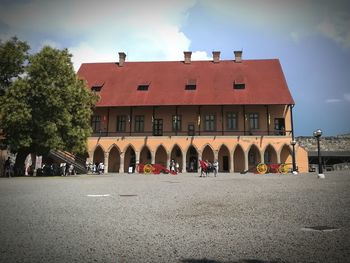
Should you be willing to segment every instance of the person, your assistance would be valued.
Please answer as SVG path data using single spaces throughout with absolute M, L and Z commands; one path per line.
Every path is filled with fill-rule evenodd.
M 199 163 L 200 161 L 200 166 L 201 170 L 200 173 L 200 177 L 205 177 L 207 176 L 208 164 L 206 161 L 200 160 Z
M 176 161 L 175 166 L 176 170 L 175 168 L 177 174 L 178 173 L 180 172 L 179 167 L 179 163 L 177 162 Z
M 213 164 L 214 170 L 214 176 L 216 177 L 217 176 L 219 167 L 218 168 L 219 165 L 218 160 L 215 160 Z
M 11 165 L 12 166 L 10 157 L 7 157 L 9 158 L 5 161 L 4 166 L 4 173 L 5 171 L 4 175 L 9 177 L 10 179 L 11 175 L 11 167 L 12 169 Z
M 69 172 L 69 165 L 67 162 L 65 165 L 65 176 L 68 176 Z
M 171 172 L 175 172 L 175 161 L 172 159 L 170 164 L 170 168 Z
M 98 173 L 101 174 L 102 173 L 103 175 L 104 171 L 104 165 L 101 161 L 100 164 L 98 166 Z
M 74 168 L 73 164 L 70 164 L 69 167 L 69 175 L 73 175 L 73 172 Z

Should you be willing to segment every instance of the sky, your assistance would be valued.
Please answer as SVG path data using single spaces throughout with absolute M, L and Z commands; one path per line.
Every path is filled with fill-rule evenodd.
M 243 59 L 264 59 L 279 58 L 288 84 L 296 105 L 293 110 L 295 136 L 311 136 L 314 130 L 321 129 L 326 137 L 350 133 L 350 0 L 217 0 L 213 1 L 207 0 L 118 0 L 114 1 L 76 0 L 0 0 L 0 39 L 4 41 L 15 35 L 20 39 L 29 42 L 33 53 L 48 45 L 58 48 L 68 48 L 73 56 L 72 60 L 76 71 L 83 62 L 107 62 L 118 61 L 118 52 L 122 51 L 127 54 L 127 61 L 183 60 L 183 51 L 192 51 L 192 60 L 212 60 L 212 50 L 221 51 L 221 59 L 234 59 L 233 50 L 243 50 Z

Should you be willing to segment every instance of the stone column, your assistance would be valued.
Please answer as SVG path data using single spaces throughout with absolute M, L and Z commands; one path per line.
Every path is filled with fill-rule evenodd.
M 109 155 L 109 152 L 104 152 L 104 173 L 108 173 L 108 161 L 109 157 L 108 159 Z
M 219 161 L 218 158 L 218 150 L 214 150 L 214 161 L 213 159 L 214 163 L 216 159 L 217 160 Z
M 245 157 L 244 164 L 245 162 L 244 169 L 245 172 L 248 171 L 249 167 L 248 160 L 248 152 L 250 151 L 245 151 L 244 154 L 244 159 Z
M 183 173 L 187 172 L 186 167 L 186 154 L 185 156 L 182 152 L 182 173 Z
M 261 159 L 260 163 L 265 163 L 265 156 L 264 152 L 259 151 L 260 157 L 260 161 Z
M 119 173 L 124 173 L 124 159 L 125 153 L 123 152 L 121 152 L 120 157 L 120 162 Z
M 155 164 L 155 152 L 153 151 L 151 151 L 151 163 L 154 164 Z
M 134 173 L 138 172 L 137 171 L 138 166 L 140 162 L 140 152 L 139 151 L 135 151 L 135 168 Z
M 230 157 L 229 166 L 229 172 L 232 173 L 234 172 L 234 151 L 231 158 Z
M 166 166 L 167 169 L 170 169 L 170 154 L 167 153 L 167 157 Z

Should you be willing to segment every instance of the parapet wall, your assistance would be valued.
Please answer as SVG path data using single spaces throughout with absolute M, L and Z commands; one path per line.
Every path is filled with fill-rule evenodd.
M 321 137 L 320 144 L 321 151 L 333 151 L 331 152 L 340 151 L 350 151 L 350 135 L 346 135 L 342 136 L 335 136 Z M 296 139 L 299 145 L 303 147 L 307 151 L 317 151 L 317 143 L 316 138 L 315 138 L 311 136 L 300 136 L 302 137 L 297 137 Z

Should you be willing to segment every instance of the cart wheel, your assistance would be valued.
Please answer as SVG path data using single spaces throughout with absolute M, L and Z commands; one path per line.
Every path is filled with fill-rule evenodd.
M 280 164 L 279 168 L 278 169 L 279 173 L 283 173 L 284 174 L 288 172 L 288 166 L 285 164 Z
M 153 166 L 151 164 L 148 164 L 144 165 L 144 166 L 143 170 L 145 174 L 150 174 L 153 170 Z
M 261 163 L 257 165 L 257 172 L 260 174 L 265 174 L 268 170 L 268 166 L 266 164 L 262 163 Z

